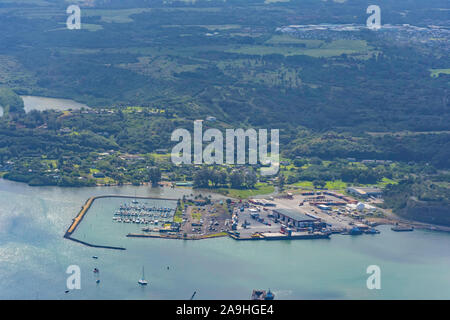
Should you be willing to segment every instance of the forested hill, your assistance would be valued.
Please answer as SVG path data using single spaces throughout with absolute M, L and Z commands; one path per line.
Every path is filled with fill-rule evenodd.
M 192 119 L 212 114 L 228 123 L 268 127 L 295 128 L 300 125 L 316 131 L 336 130 L 356 132 L 435 131 L 447 130 L 449 121 L 448 95 L 449 75 L 448 34 L 441 30 L 427 28 L 430 24 L 441 26 L 449 23 L 445 1 L 409 1 L 405 4 L 392 0 L 380 1 L 383 24 L 421 26 L 427 30 L 335 31 L 331 30 L 302 32 L 282 29 L 287 25 L 325 24 L 366 24 L 368 1 L 346 1 L 342 3 L 331 1 L 191 1 L 79 1 L 82 9 L 82 30 L 69 30 L 65 28 L 67 1 L 36 1 L 24 3 L 1 3 L 0 46 L 1 53 L 0 82 L 19 93 L 74 98 L 91 106 L 103 107 L 121 104 L 162 106 L 178 116 Z

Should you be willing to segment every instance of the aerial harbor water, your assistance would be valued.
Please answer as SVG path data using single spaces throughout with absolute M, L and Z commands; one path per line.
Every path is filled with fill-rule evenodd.
M 197 299 L 249 299 L 253 288 L 271 288 L 278 299 L 402 299 L 450 299 L 450 234 L 437 232 L 416 230 L 409 233 L 393 233 L 388 226 L 379 227 L 381 234 L 357 236 L 332 235 L 331 239 L 287 241 L 236 241 L 227 237 L 195 241 L 129 238 L 115 232 L 111 228 L 129 228 L 124 225 L 115 224 L 105 227 L 96 223 L 106 217 L 111 221 L 113 202 L 100 201 L 76 232 L 78 238 L 92 241 L 104 238 L 127 249 L 117 250 L 92 248 L 63 238 L 64 233 L 86 200 L 92 196 L 108 194 L 171 198 L 178 198 L 195 192 L 187 188 L 111 187 L 85 188 L 32 187 L 0 179 L 0 291 L 0 299 L 189 299 L 195 290 Z M 66 268 L 72 264 L 81 267 L 81 290 L 72 290 L 66 294 Z M 368 265 L 378 265 L 381 269 L 381 290 L 368 290 L 366 286 Z M 141 275 L 143 265 L 149 285 L 145 287 L 138 287 L 137 282 Z M 94 268 L 100 269 L 97 275 L 92 272 Z M 98 277 L 102 282 L 96 283 Z

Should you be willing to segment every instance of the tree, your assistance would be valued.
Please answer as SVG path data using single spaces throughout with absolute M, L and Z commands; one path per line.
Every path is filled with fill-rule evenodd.
M 231 187 L 234 188 L 241 188 L 243 183 L 244 183 L 244 179 L 242 174 L 241 172 L 236 170 L 231 173 L 230 178 Z
M 283 174 L 280 174 L 278 178 L 278 183 L 280 190 L 280 191 L 284 189 L 285 182 L 285 178 Z
M 2 106 L 4 110 L 4 114 L 6 115 L 9 113 L 18 113 L 23 114 L 25 113 L 24 108 L 24 104 L 22 98 L 15 93 L 15 92 L 8 88 L 0 88 L 0 106 Z
M 326 182 L 322 180 L 314 180 L 313 183 L 314 187 L 318 189 L 322 189 L 326 186 Z
M 204 188 L 209 187 L 209 179 L 210 173 L 209 175 L 209 170 L 205 168 L 204 170 L 203 168 L 199 170 L 194 174 L 194 183 L 193 181 L 194 188 Z
M 228 176 L 226 171 L 220 171 L 218 172 L 218 176 L 219 184 L 222 185 L 226 185 L 227 183 Z
M 253 170 L 247 170 L 244 176 L 244 182 L 247 188 L 252 189 L 254 188 L 256 183 L 257 183 L 257 177 Z
M 159 168 L 157 167 L 153 167 L 151 168 L 150 168 L 148 173 L 149 177 L 150 182 L 151 180 L 152 186 L 157 186 L 161 179 L 161 172 Z

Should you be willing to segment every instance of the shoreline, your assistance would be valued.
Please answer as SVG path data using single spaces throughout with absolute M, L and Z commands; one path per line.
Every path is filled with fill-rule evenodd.
M 391 213 L 392 214 L 386 214 L 386 217 L 377 219 L 371 219 L 379 225 L 395 225 L 396 223 L 403 224 L 407 224 L 412 226 L 416 229 L 440 232 L 450 233 L 450 226 L 437 225 L 419 221 L 411 220 L 406 219 L 395 214 Z M 131 184 L 100 186 L 102 185 L 90 186 L 31 186 L 26 183 L 18 181 L 11 180 L 0 177 L 0 181 L 1 180 L 28 186 L 33 188 L 38 187 L 55 187 L 64 189 L 65 188 L 75 188 L 79 189 L 86 188 L 109 187 L 118 187 L 133 186 L 137 188 L 150 185 L 150 183 L 145 183 L 138 186 L 135 186 Z M 206 191 L 215 194 L 219 196 L 231 197 L 224 195 L 223 193 L 214 191 L 214 189 L 198 189 L 194 191 Z M 133 196 L 109 195 L 103 196 L 97 196 L 97 198 L 104 197 L 131 197 Z M 163 186 L 158 186 L 162 188 L 166 187 L 170 188 L 172 182 L 162 182 Z M 193 188 L 191 187 L 176 187 L 174 188 L 186 189 Z M 238 200 L 242 199 L 233 198 L 231 199 Z M 169 200 L 179 200 L 177 199 L 166 199 Z M 268 196 L 266 195 L 261 195 L 261 197 Z M 153 198 L 156 199 L 165 199 L 161 198 Z M 66 234 L 64 236 L 66 239 Z

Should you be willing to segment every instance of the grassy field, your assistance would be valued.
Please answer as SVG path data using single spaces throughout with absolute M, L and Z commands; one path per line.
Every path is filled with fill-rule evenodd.
M 378 186 L 382 188 L 383 187 L 384 187 L 389 184 L 397 184 L 398 182 L 394 180 L 387 178 L 383 178 L 381 182 L 377 184 L 379 185 Z
M 199 64 L 184 64 L 180 62 L 176 59 L 172 57 L 162 56 L 144 56 L 138 58 L 138 62 L 136 63 L 120 64 L 116 66 L 126 69 L 155 78 L 162 79 L 174 79 L 174 74 L 182 72 L 190 71 L 194 71 L 202 66 Z
M 450 69 L 430 69 L 430 74 L 431 72 L 430 76 L 433 77 L 439 77 L 440 74 L 450 74 Z
M 236 47 L 226 51 L 229 52 L 252 55 L 261 55 L 280 54 L 285 56 L 300 55 L 306 55 L 314 57 L 328 57 L 339 56 L 343 54 L 368 54 L 372 48 L 363 40 L 336 40 L 329 43 L 318 40 L 304 40 L 292 38 L 292 40 L 281 36 L 272 38 L 264 45 L 247 45 Z M 298 44 L 305 44 L 305 47 L 298 46 Z
M 176 212 L 175 212 L 173 221 L 177 223 L 182 223 L 183 219 L 182 218 L 182 211 L 184 210 L 185 206 L 184 202 L 182 201 L 181 201 L 179 206 L 177 206 Z
M 93 17 L 100 16 L 102 22 L 109 23 L 127 23 L 134 22 L 130 15 L 151 11 L 151 8 L 135 8 L 131 9 L 108 10 L 88 9 L 83 9 L 83 16 L 89 17 Z
M 225 194 L 230 197 L 234 198 L 245 199 L 252 196 L 269 194 L 274 192 L 275 190 L 276 189 L 272 186 L 264 183 L 259 183 L 255 185 L 255 189 L 226 189 L 224 188 L 218 189 L 219 192 Z
M 326 181 L 326 183 L 325 188 L 331 190 L 342 190 L 346 188 L 348 184 L 340 180 L 335 180 L 333 181 Z M 299 187 L 307 189 L 314 189 L 314 186 L 312 181 L 301 181 L 290 185 L 292 186 Z
M 334 181 L 327 181 L 325 187 L 330 190 L 343 190 L 347 187 L 347 183 L 344 182 L 340 180 L 336 180 Z
M 305 45 L 306 48 L 317 48 L 321 46 L 321 45 L 325 43 L 325 41 L 321 40 L 310 40 L 294 38 L 294 37 L 287 35 L 275 35 L 265 42 L 267 44 L 273 45 L 277 45 L 300 44 Z
M 298 182 L 293 184 L 293 186 L 295 186 L 309 189 L 314 188 L 313 183 L 310 181 L 300 181 Z

